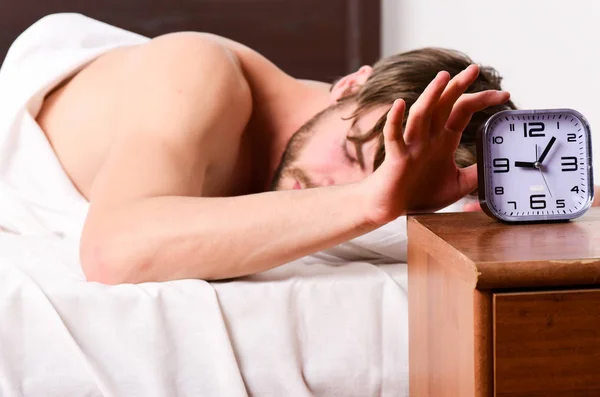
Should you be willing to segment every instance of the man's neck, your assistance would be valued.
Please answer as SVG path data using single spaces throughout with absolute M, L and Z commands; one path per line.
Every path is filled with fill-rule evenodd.
M 329 84 L 311 81 L 299 80 L 292 78 L 257 52 L 241 44 L 223 37 L 203 33 L 202 35 L 215 40 L 230 50 L 236 55 L 242 69 L 251 89 L 253 98 L 253 114 L 245 138 L 245 145 L 249 146 L 252 169 L 251 191 L 263 191 L 268 189 L 289 140 L 298 129 L 315 115 L 329 106 Z
M 252 147 L 253 157 L 261 175 L 257 181 L 263 186 L 257 187 L 262 191 L 266 191 L 269 187 L 289 141 L 295 132 L 314 116 L 329 106 L 329 84 L 312 81 L 298 80 L 290 78 L 285 84 L 280 85 L 276 91 L 259 93 L 254 96 L 254 113 L 251 128 L 250 143 Z

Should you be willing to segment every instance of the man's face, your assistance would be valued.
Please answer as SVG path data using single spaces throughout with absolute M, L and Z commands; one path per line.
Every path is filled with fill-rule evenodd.
M 271 188 L 273 190 L 286 190 L 354 183 L 362 180 L 373 172 L 373 164 L 378 140 L 374 139 L 357 145 L 347 138 L 353 136 L 362 136 L 372 129 L 378 120 L 388 111 L 390 107 L 381 107 L 368 111 L 357 119 L 349 119 L 355 108 L 354 104 L 332 105 L 315 116 L 297 131 L 289 141 L 281 162 L 275 174 Z M 358 151 L 362 152 L 362 165 L 359 159 Z

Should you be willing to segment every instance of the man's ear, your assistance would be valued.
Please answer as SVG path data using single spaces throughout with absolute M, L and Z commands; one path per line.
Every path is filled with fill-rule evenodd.
M 332 88 L 330 94 L 330 100 L 331 104 L 335 104 L 337 101 L 346 96 L 355 93 L 368 79 L 372 72 L 372 66 L 362 66 L 359 70 L 342 78 L 335 83 Z

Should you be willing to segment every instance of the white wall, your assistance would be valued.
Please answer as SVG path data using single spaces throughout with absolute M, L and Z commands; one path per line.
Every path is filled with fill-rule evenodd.
M 590 0 L 509 0 L 495 1 L 473 0 L 383 0 L 383 51 L 385 55 L 427 46 L 438 46 L 456 49 L 464 52 L 477 62 L 495 67 L 504 78 L 502 87 L 511 92 L 512 99 L 519 108 L 573 108 L 584 114 L 590 123 L 593 133 L 595 176 L 596 185 L 600 183 L 600 89 L 600 1 Z

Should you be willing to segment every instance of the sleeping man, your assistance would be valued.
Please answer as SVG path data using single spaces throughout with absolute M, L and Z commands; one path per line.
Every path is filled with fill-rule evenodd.
M 185 32 L 112 45 L 49 89 L 34 116 L 75 188 L 90 203 L 80 241 L 80 258 L 87 280 L 110 284 L 194 278 L 210 280 L 235 277 L 263 271 L 364 234 L 407 213 L 439 210 L 477 189 L 474 147 L 475 130 L 493 113 L 514 107 L 507 92 L 500 91 L 500 78 L 493 68 L 478 66 L 460 52 L 438 49 L 422 49 L 384 58 L 373 66 L 364 66 L 332 84 L 294 79 L 252 49 L 215 35 Z M 86 24 L 101 24 L 86 18 Z M 68 19 L 61 24 L 68 30 Z

